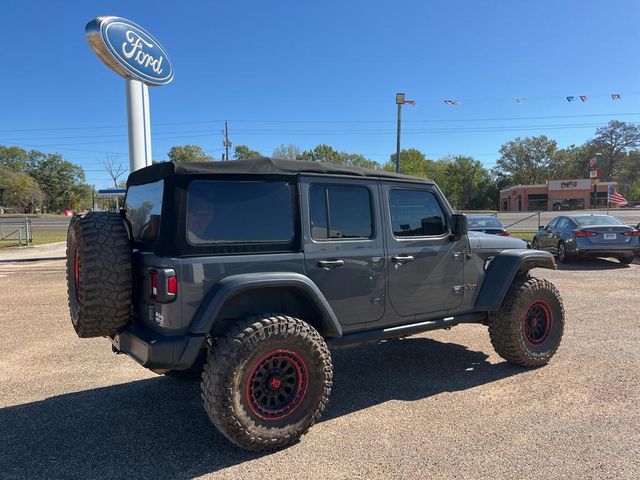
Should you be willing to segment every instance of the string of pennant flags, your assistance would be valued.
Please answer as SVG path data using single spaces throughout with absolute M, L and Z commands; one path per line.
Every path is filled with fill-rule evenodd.
M 588 95 L 579 95 L 577 96 L 566 96 L 566 101 L 570 103 L 577 101 L 584 103 L 588 100 Z M 461 102 L 456 99 L 444 99 L 443 101 L 446 105 L 453 106 L 459 106 Z M 524 97 L 517 97 L 514 99 L 517 104 L 522 104 L 527 103 L 528 99 Z M 611 93 L 610 96 L 613 101 L 621 100 L 622 96 L 618 93 Z M 406 103 L 412 102 L 410 103 L 414 105 L 416 101 L 407 101 Z

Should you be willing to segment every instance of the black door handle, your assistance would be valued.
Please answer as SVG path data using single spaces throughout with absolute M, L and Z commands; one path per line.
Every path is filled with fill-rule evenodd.
M 414 257 L 409 255 L 395 255 L 391 258 L 393 263 L 400 264 L 404 264 L 410 262 L 414 260 Z
M 317 265 L 320 267 L 328 270 L 343 266 L 345 264 L 344 260 L 338 259 L 340 260 L 322 260 L 318 261 Z

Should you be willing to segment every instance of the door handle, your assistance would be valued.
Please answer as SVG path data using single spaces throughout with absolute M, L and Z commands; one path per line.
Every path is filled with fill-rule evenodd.
M 317 262 L 318 266 L 327 270 L 334 269 L 342 266 L 345 264 L 344 260 L 340 259 L 338 260 L 321 260 Z
M 414 260 L 414 257 L 409 255 L 395 255 L 391 258 L 393 263 L 399 264 L 401 265 L 410 262 Z

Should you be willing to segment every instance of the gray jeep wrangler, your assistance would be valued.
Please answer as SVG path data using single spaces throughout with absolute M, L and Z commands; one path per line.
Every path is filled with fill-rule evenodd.
M 563 334 L 564 310 L 558 291 L 550 282 L 529 275 L 533 267 L 556 268 L 552 254 L 528 248 L 522 240 L 468 232 L 465 214 L 455 213 L 440 190 L 432 181 L 386 172 L 309 162 L 262 160 L 198 163 L 159 163 L 130 174 L 122 213 L 90 213 L 72 218 L 68 233 L 67 271 L 69 304 L 73 326 L 80 337 L 109 337 L 114 352 L 127 354 L 147 369 L 171 376 L 200 375 L 203 406 L 215 426 L 235 444 L 254 451 L 282 448 L 296 441 L 318 420 L 327 403 L 332 386 L 331 348 L 379 341 L 467 323 L 487 324 L 493 348 L 507 361 L 527 367 L 544 366 L 556 352 Z

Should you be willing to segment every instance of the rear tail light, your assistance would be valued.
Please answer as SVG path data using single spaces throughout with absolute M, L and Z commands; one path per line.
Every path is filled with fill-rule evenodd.
M 150 269 L 148 274 L 149 276 L 149 294 L 151 299 L 158 302 L 165 303 L 174 300 L 177 294 L 178 284 L 175 270 L 168 268 L 163 268 L 161 269 Z
M 592 237 L 598 235 L 598 232 L 579 230 L 574 230 L 574 233 L 576 237 Z
M 497 235 L 502 236 L 511 236 L 511 233 L 507 231 L 502 231 L 504 232 L 497 232 Z
M 631 231 L 623 232 L 622 235 L 629 236 L 640 236 L 640 231 L 636 230 L 629 230 Z

